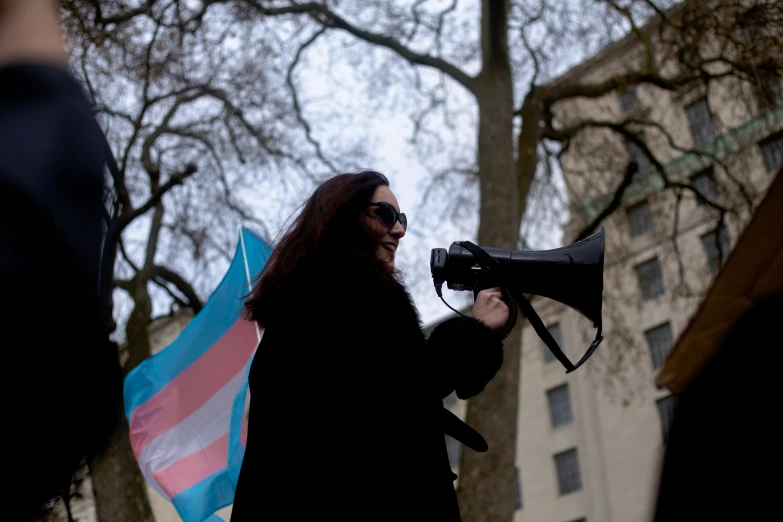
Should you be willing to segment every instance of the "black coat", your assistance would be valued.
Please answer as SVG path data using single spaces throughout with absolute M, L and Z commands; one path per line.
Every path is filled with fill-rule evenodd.
M 298 278 L 298 288 L 287 293 L 267 325 L 249 373 L 251 396 L 247 446 L 233 506 L 231 522 L 333 519 L 343 521 L 395 520 L 460 520 L 443 430 L 482 452 L 487 449 L 482 437 L 443 409 L 442 399 L 454 390 L 463 400 L 480 392 L 502 365 L 502 345 L 498 337 L 477 319 L 458 317 L 440 324 L 425 341 L 418 315 L 405 288 L 396 282 L 390 284 L 354 268 L 339 268 L 338 264 Z

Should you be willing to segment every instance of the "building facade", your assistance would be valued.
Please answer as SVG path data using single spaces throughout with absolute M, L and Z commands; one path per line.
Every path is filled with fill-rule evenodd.
M 783 90 L 779 82 L 766 88 L 775 95 L 755 99 L 753 87 L 717 83 L 675 94 L 645 84 L 596 99 L 578 99 L 556 108 L 556 119 L 567 126 L 589 119 L 602 120 L 635 117 L 658 123 L 671 135 L 667 137 L 643 128 L 640 135 L 663 167 L 668 179 L 698 188 L 702 201 L 690 190 L 664 190 L 664 180 L 636 144 L 601 128 L 580 132 L 561 159 L 572 217 L 565 230 L 566 245 L 607 205 L 629 160 L 635 160 L 639 167 L 617 210 L 600 224 L 606 228 L 604 295 L 604 342 L 588 363 L 568 376 L 528 323 L 523 329 L 516 461 L 517 491 L 515 522 L 645 522 L 652 519 L 659 469 L 677 396 L 655 385 L 655 376 L 747 222 L 783 160 Z M 585 318 L 563 304 L 537 297 L 533 303 L 544 323 L 572 361 L 580 359 L 596 332 Z M 622 71 L 639 59 L 643 51 L 622 40 L 555 81 L 598 82 Z M 459 445 L 449 440 L 454 467 L 458 469 Z M 452 397 L 446 403 L 461 414 L 466 405 Z M 710 202 L 732 209 L 723 219 Z M 749 93 L 748 99 L 735 99 L 737 87 Z M 693 148 L 708 152 L 695 155 Z

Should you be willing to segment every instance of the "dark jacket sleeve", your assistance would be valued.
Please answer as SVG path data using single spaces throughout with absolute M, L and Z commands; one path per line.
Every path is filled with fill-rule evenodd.
M 433 358 L 438 392 L 443 398 L 455 390 L 458 397 L 464 400 L 477 395 L 496 374 L 503 362 L 503 346 L 499 336 L 480 321 L 471 317 L 456 317 L 442 323 L 435 328 L 428 339 L 428 348 Z

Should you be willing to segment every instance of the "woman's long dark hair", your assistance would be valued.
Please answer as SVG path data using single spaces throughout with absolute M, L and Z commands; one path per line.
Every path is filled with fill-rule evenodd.
M 357 173 L 346 173 L 337 175 L 322 183 L 307 200 L 303 208 L 275 248 L 265 267 L 258 276 L 258 283 L 244 304 L 244 316 L 263 325 L 275 308 L 278 299 L 301 274 L 307 274 L 329 262 L 376 271 L 380 277 L 391 276 L 392 272 L 387 265 L 377 258 L 379 239 L 366 224 L 367 206 L 379 186 L 389 186 L 389 181 L 384 175 L 374 171 L 364 171 Z

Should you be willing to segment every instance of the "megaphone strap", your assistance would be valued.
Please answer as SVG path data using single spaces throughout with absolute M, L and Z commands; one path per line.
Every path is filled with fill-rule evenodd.
M 454 413 L 443 407 L 441 411 L 441 422 L 443 432 L 473 450 L 479 452 L 486 452 L 488 449 L 488 444 L 481 434 L 457 417 Z

